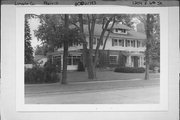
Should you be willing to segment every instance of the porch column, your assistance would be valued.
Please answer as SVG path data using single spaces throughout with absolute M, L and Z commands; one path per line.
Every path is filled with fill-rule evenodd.
M 127 47 L 125 46 L 126 44 L 126 39 L 124 39 L 124 47 Z
M 61 56 L 61 71 L 63 67 L 63 55 L 59 55 Z
M 141 67 L 144 67 L 144 56 L 141 56 Z
M 131 67 L 131 55 L 130 55 L 128 56 L 127 57 L 127 67 Z
M 142 65 L 142 58 L 143 57 L 139 56 L 139 67 L 143 66 Z
M 138 56 L 138 67 L 141 67 L 141 56 Z

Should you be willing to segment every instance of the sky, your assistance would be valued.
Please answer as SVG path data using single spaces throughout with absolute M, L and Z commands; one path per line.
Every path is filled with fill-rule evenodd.
M 41 44 L 41 42 L 37 40 L 37 39 L 34 35 L 34 30 L 37 30 L 39 24 L 40 24 L 38 19 L 30 19 L 29 22 L 31 33 L 32 36 L 30 37 L 32 37 L 31 44 L 34 50 L 35 50 L 36 46 Z
M 37 30 L 39 24 L 40 24 L 38 19 L 37 18 L 33 18 L 29 20 L 30 30 L 31 28 L 31 36 L 32 34 L 31 38 L 32 36 L 31 44 L 35 52 L 35 50 L 37 45 L 41 45 L 41 42 L 37 40 L 37 39 L 34 35 L 34 30 Z M 137 19 L 135 18 L 131 20 L 134 21 L 136 24 L 134 24 L 135 26 L 135 31 L 136 29 L 136 25 L 137 23 L 141 22 Z

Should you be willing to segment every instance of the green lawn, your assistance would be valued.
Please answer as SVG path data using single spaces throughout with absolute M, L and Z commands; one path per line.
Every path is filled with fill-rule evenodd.
M 145 73 L 118 73 L 111 71 L 98 71 L 97 74 L 97 80 L 122 80 L 137 79 L 144 79 Z M 88 75 L 87 72 L 79 72 L 76 71 L 72 72 L 68 72 L 67 77 L 67 81 L 70 82 L 79 82 L 84 81 L 82 82 L 89 81 L 88 79 Z M 160 76 L 160 74 L 158 73 L 150 73 L 150 79 L 159 78 Z

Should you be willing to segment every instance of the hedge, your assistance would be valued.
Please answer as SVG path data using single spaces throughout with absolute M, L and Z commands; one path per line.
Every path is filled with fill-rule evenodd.
M 141 67 L 137 68 L 133 67 L 117 67 L 119 68 L 115 68 L 114 71 L 115 72 L 128 73 L 144 73 L 145 72 L 145 68 Z
M 79 60 L 78 67 L 77 71 L 85 71 L 85 69 L 83 63 L 80 61 Z
M 48 63 L 44 68 L 42 68 L 38 66 L 36 66 L 31 69 L 27 69 L 25 72 L 25 84 L 35 84 L 39 83 L 37 84 L 42 83 L 54 83 L 59 81 L 61 79 L 58 76 L 56 67 L 53 65 Z

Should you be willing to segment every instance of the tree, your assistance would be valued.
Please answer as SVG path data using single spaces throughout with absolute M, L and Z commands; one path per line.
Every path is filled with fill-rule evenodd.
M 58 48 L 63 45 L 63 50 L 64 48 L 63 55 L 63 64 L 62 79 L 61 83 L 64 84 L 66 84 L 67 74 L 67 63 L 68 51 L 68 47 L 70 43 L 78 42 L 80 40 L 79 37 L 79 30 L 75 27 L 69 28 L 69 15 L 65 14 L 66 15 L 56 14 L 43 14 L 39 16 L 40 21 L 41 25 L 39 26 L 37 31 L 35 31 L 35 36 L 44 43 L 46 43 L 50 49 L 53 53 L 54 49 L 54 48 Z
M 29 18 L 26 14 L 25 19 L 25 33 L 24 37 L 25 41 L 25 64 L 32 64 L 33 62 L 33 49 L 31 45 L 31 38 L 32 40 L 31 36 L 30 29 L 28 21 L 28 17 Z
M 140 15 L 136 15 L 137 18 L 143 23 L 145 27 L 145 31 L 147 39 L 145 42 L 146 47 L 145 56 L 145 67 L 146 65 L 145 72 L 145 80 L 149 80 L 150 79 L 149 76 L 149 67 L 151 59 L 155 58 L 156 59 L 160 60 L 160 30 L 159 19 L 159 15 L 157 14 L 150 14 L 144 15 L 146 14 L 142 14 Z
M 130 25 L 131 19 L 130 20 L 130 15 L 122 14 L 124 15 L 118 15 L 108 14 L 110 15 L 104 14 L 97 15 L 93 14 L 89 14 L 85 16 L 87 17 L 83 17 L 83 15 L 79 15 L 80 30 L 81 32 L 82 37 L 84 40 L 83 48 L 84 52 L 82 52 L 87 54 L 82 56 L 84 56 L 88 59 L 84 60 L 85 62 L 86 60 L 86 64 L 88 72 L 88 78 L 91 79 L 96 79 L 96 68 L 99 56 L 99 50 L 101 43 L 102 43 L 105 36 L 105 33 L 107 33 L 103 47 L 102 51 L 103 49 L 104 51 L 106 44 L 106 42 L 108 38 L 110 33 L 111 33 L 111 29 L 112 29 L 116 21 L 117 22 L 125 23 L 129 25 Z M 95 58 L 93 62 L 93 45 L 94 31 L 96 24 L 101 24 L 102 26 L 102 31 L 100 37 L 100 39 L 98 39 L 96 48 L 95 49 Z M 89 39 L 89 49 L 87 49 L 87 42 L 86 44 L 85 39 L 83 31 L 83 24 L 87 24 L 88 25 Z M 111 23 L 113 24 L 110 24 Z
M 69 18 L 67 17 L 69 17 L 66 13 L 65 16 L 65 22 L 64 29 L 65 27 L 65 32 L 63 44 L 64 49 L 63 54 L 63 64 L 62 79 L 62 84 L 66 84 L 67 82 L 66 83 L 67 75 L 67 64 L 68 52 L 68 34 L 69 30 L 68 32 L 69 22 Z M 66 38 L 67 40 L 65 40 Z

